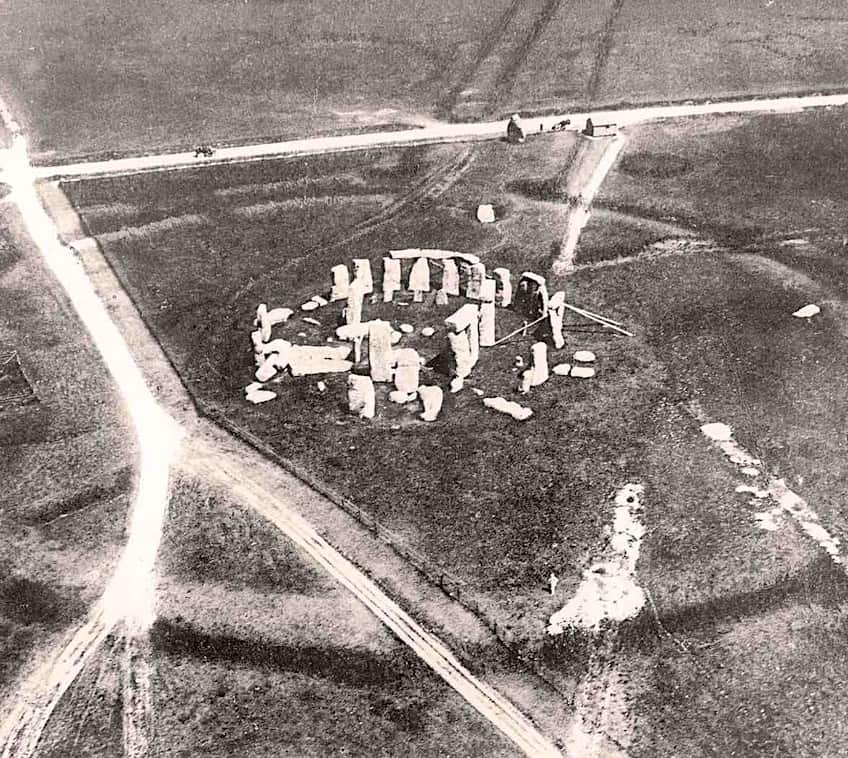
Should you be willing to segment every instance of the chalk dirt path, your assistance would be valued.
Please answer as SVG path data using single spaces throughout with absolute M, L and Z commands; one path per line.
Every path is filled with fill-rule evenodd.
M 119 174 L 193 167 L 205 165 L 289 156 L 397 146 L 499 139 L 505 135 L 505 121 L 493 121 L 465 124 L 445 124 L 395 132 L 367 133 L 335 137 L 309 138 L 281 142 L 257 144 L 219 149 L 211 159 L 196 159 L 193 152 L 176 153 L 54 166 L 34 167 L 35 177 L 41 179 Z M 578 127 L 590 116 L 595 124 L 614 123 L 623 126 L 663 119 L 763 112 L 785 113 L 811 108 L 842 106 L 848 104 L 848 93 L 824 96 L 789 97 L 704 103 L 699 105 L 676 105 L 562 114 L 533 118 L 533 125 L 542 124 L 544 132 L 567 117 Z

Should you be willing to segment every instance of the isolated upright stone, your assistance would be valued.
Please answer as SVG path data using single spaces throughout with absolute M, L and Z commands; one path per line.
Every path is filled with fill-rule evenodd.
M 361 323 L 362 319 L 362 312 L 364 296 L 365 292 L 363 283 L 360 279 L 356 278 L 350 283 L 345 314 L 345 320 L 347 325 L 355 325 Z
M 422 302 L 423 298 L 423 292 L 430 292 L 430 272 L 429 263 L 427 259 L 423 257 L 416 260 L 411 270 L 409 278 L 408 289 L 414 293 L 414 298 L 415 302 Z
M 330 300 L 334 301 L 346 299 L 349 293 L 350 278 L 348 266 L 339 264 L 330 269 L 333 276 L 333 283 L 331 291 Z
M 421 363 L 417 351 L 410 348 L 405 348 L 395 351 L 395 358 L 396 366 L 394 376 L 395 389 L 399 392 L 409 394 L 418 392 Z
M 373 281 L 370 262 L 368 259 L 353 259 L 353 265 L 354 279 L 361 281 L 363 288 L 363 294 L 369 294 L 373 292 Z
M 447 292 L 443 289 L 439 289 L 436 293 L 435 300 L 435 305 L 439 306 L 448 305 L 449 303 L 449 297 Z
M 480 299 L 480 291 L 486 276 L 486 271 L 485 264 L 481 263 L 477 263 L 470 266 L 468 273 L 468 277 L 466 289 L 466 297 L 470 299 Z
M 347 382 L 348 386 L 348 394 L 349 412 L 358 414 L 361 418 L 372 419 L 375 414 L 376 403 L 374 386 L 370 377 L 352 374 L 348 378 Z
M 496 340 L 495 333 L 496 312 L 495 305 L 496 283 L 494 279 L 485 279 L 481 287 L 480 294 L 481 303 L 480 307 L 479 328 L 479 342 L 480 346 L 487 347 L 494 345 Z
M 547 353 L 547 344 L 543 342 L 538 342 L 533 344 L 531 349 L 532 353 L 531 374 L 531 386 L 535 387 L 540 385 L 547 381 L 549 377 L 549 373 Z
M 435 421 L 443 405 L 444 394 L 442 388 L 437 386 L 421 386 L 419 389 L 419 396 L 422 402 L 423 408 L 423 412 L 419 417 L 425 421 Z
M 551 298 L 549 302 L 548 313 L 548 325 L 554 348 L 559 350 L 565 346 L 565 339 L 563 335 L 563 328 L 565 309 L 565 293 L 562 291 L 557 291 Z
M 493 273 L 497 280 L 496 293 L 496 302 L 503 307 L 511 306 L 513 293 L 512 294 L 511 273 L 509 269 L 501 267 L 493 270 Z
M 444 265 L 442 279 L 441 290 L 448 295 L 458 296 L 460 293 L 460 279 L 458 266 L 453 259 L 445 259 L 443 265 Z
M 392 326 L 388 321 L 380 320 L 370 321 L 368 335 L 369 343 L 368 348 L 371 379 L 376 382 L 388 382 L 392 380 L 393 366 L 395 358 L 391 340 Z
M 392 302 L 394 293 L 401 289 L 401 261 L 388 257 L 383 257 L 383 281 L 382 285 L 383 295 L 383 301 L 386 303 Z

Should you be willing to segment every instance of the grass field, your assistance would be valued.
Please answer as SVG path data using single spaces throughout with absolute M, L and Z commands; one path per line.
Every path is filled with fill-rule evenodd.
M 162 0 L 154 9 L 127 2 L 111 4 L 107 14 L 98 0 L 9 3 L 0 12 L 0 61 L 5 72 L 4 91 L 30 133 L 40 160 L 51 161 L 80 155 L 158 151 L 205 142 L 226 142 L 425 123 L 434 117 L 468 119 L 509 113 L 564 110 L 576 106 L 650 102 L 843 88 L 846 76 L 846 12 L 840 0 L 805 0 L 792 6 L 749 0 L 689 6 L 670 0 L 579 0 L 567 3 L 556 0 L 453 3 L 431 0 L 410 7 L 395 0 L 343 4 L 333 0 L 295 4 L 261 0 L 247 2 Z
M 515 755 L 511 746 L 396 639 L 356 599 L 305 558 L 269 524 L 196 479 L 184 474 L 177 477 L 170 505 L 170 516 L 160 554 L 159 618 L 153 631 L 156 750 L 166 756 L 201 755 L 398 755 L 402 753 L 426 756 Z
M 0 217 L 0 345 L 17 352 L 24 380 L 31 395 L 28 403 L 4 405 L 0 412 L 0 550 L 0 692 L 4 692 L 38 647 L 80 620 L 101 590 L 124 539 L 124 518 L 134 480 L 134 446 L 118 395 L 94 348 L 60 291 L 44 268 L 37 252 L 23 235 L 17 217 L 7 210 Z

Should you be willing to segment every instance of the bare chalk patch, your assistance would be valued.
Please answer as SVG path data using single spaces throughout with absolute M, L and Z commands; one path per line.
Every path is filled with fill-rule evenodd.
M 636 566 L 645 529 L 639 518 L 642 507 L 640 498 L 644 490 L 643 485 L 629 483 L 616 493 L 615 502 L 616 506 L 609 545 L 612 554 L 605 559 L 595 563 L 583 573 L 583 579 L 574 596 L 562 609 L 551 616 L 547 630 L 550 635 L 562 634 L 569 627 L 598 630 L 602 622 L 606 620 L 619 622 L 636 616 L 645 603 L 645 593 L 635 582 Z
M 821 525 L 819 517 L 799 495 L 788 488 L 784 480 L 770 478 L 765 488 L 746 485 L 736 487 L 737 493 L 749 493 L 754 496 L 750 503 L 755 505 L 767 496 L 776 504 L 773 508 L 754 513 L 754 519 L 759 527 L 768 531 L 775 531 L 780 528 L 782 515 L 788 514 L 800 525 L 801 529 L 823 549 L 828 553 L 834 563 L 845 564 L 840 549 L 840 539 L 831 535 L 827 529 Z M 742 474 L 754 478 L 761 476 L 761 461 L 754 458 L 735 441 L 730 427 L 722 423 L 707 423 L 700 427 L 703 434 L 719 447 L 729 460 L 737 466 Z

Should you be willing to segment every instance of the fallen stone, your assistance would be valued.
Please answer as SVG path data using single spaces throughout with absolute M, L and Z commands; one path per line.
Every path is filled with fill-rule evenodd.
M 799 318 L 810 318 L 820 313 L 820 307 L 814 304 L 809 304 L 796 311 L 792 315 Z
M 443 405 L 444 394 L 442 388 L 437 386 L 420 386 L 418 392 L 419 396 L 423 405 L 423 412 L 419 417 L 425 421 L 435 421 Z
M 289 366 L 293 376 L 300 376 L 314 374 L 347 372 L 352 368 L 353 363 L 346 359 L 350 354 L 351 346 L 304 346 L 294 345 L 289 352 Z
M 416 399 L 417 393 L 415 392 L 409 393 L 398 390 L 394 390 L 390 392 L 388 397 L 390 402 L 398 404 L 405 404 Z
M 318 381 L 316 385 L 318 391 L 322 393 L 326 391 L 327 387 L 326 383 L 323 381 Z
M 308 323 L 317 326 L 321 327 L 321 322 L 314 318 L 309 317 L 305 317 L 301 320 L 305 323 Z
M 571 370 L 570 376 L 576 378 L 591 378 L 595 376 L 595 370 L 593 367 L 581 366 L 573 366 Z
M 401 332 L 396 330 L 392 330 L 390 337 L 390 341 L 393 346 L 399 343 L 403 336 Z
M 495 212 L 493 206 L 490 204 L 482 204 L 478 206 L 476 214 L 477 218 L 480 223 L 493 223 L 495 220 Z
M 257 390 L 246 395 L 246 399 L 253 404 L 259 404 L 270 401 L 278 396 L 275 392 L 268 390 Z
M 420 330 L 422 331 L 421 332 L 422 336 L 429 337 L 433 336 L 435 333 L 435 329 L 431 327 L 425 327 Z
M 339 327 L 335 331 L 337 338 L 347 341 L 351 341 L 357 338 L 366 336 L 373 321 L 367 321 L 354 324 L 346 324 Z
M 471 388 L 471 391 L 476 395 L 480 397 L 483 397 L 485 393 L 481 390 L 477 388 Z
M 301 310 L 307 312 L 315 310 L 319 308 L 319 304 L 313 300 L 309 300 L 301 305 Z
M 517 420 L 523 421 L 528 419 L 533 415 L 533 411 L 529 408 L 512 401 L 509 401 L 502 397 L 495 397 L 491 398 L 484 398 L 483 402 L 485 406 L 506 414 Z
M 464 378 L 460 377 L 454 377 L 450 382 L 449 388 L 450 392 L 454 394 L 462 390 L 464 386 Z
M 596 358 L 595 354 L 591 351 L 585 350 L 581 350 L 574 353 L 573 358 L 576 362 L 589 363 L 594 362 Z
M 281 307 L 269 310 L 267 313 L 267 319 L 271 326 L 287 322 L 294 312 L 293 309 Z
M 561 376 L 568 376 L 572 368 L 571 364 L 567 363 L 561 363 L 554 366 L 552 370 L 554 374 Z
M 750 466 L 741 468 L 741 472 L 745 475 L 753 478 L 759 476 L 761 472 L 757 468 Z
M 251 384 L 247 385 L 244 389 L 245 394 L 249 394 L 254 392 L 263 388 L 263 384 L 259 382 L 252 382 Z
M 348 376 L 348 396 L 349 412 L 357 414 L 362 418 L 371 419 L 375 416 L 376 403 L 374 387 L 373 383 L 370 377 L 352 374 Z
M 319 307 L 323 307 L 328 304 L 328 300 L 322 296 L 316 295 L 311 298 L 311 301 L 317 303 Z
M 264 356 L 274 353 L 285 354 L 291 345 L 290 341 L 280 338 L 262 344 L 256 352 Z
M 400 324 L 399 330 L 404 334 L 412 334 L 414 331 L 414 327 L 408 323 Z
M 265 342 L 263 338 L 261 329 L 258 329 L 251 332 L 251 340 L 255 351 L 260 351 L 262 346 Z
M 290 355 L 290 349 L 284 356 L 279 353 L 271 353 L 261 364 L 255 373 L 257 381 L 262 382 L 266 382 L 275 376 L 278 370 L 285 368 L 288 363 Z

